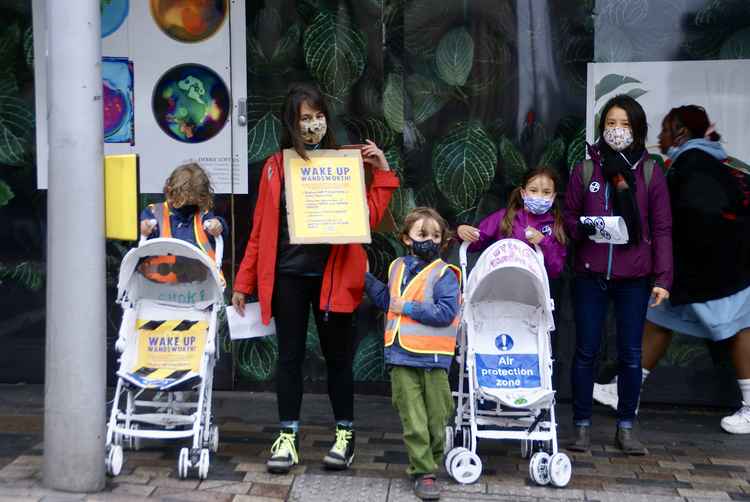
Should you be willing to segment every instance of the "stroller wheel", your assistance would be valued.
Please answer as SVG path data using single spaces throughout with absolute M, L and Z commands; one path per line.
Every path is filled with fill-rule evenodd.
M 445 427 L 445 440 L 444 451 L 448 452 L 453 448 L 454 444 L 454 431 L 453 427 L 449 425 Z
M 470 484 L 476 482 L 480 477 L 482 470 L 482 462 L 478 455 L 467 450 L 461 451 L 452 458 L 451 463 L 451 475 L 459 484 Z
M 452 475 L 451 470 L 451 466 L 453 459 L 458 454 L 464 451 L 469 451 L 462 447 L 456 447 L 447 452 L 445 459 L 445 463 L 444 461 L 445 468 L 449 475 Z
M 198 464 L 198 475 L 201 480 L 207 479 L 210 466 L 210 455 L 208 449 L 205 448 L 201 450 L 199 459 Z
M 572 474 L 572 465 L 569 457 L 564 453 L 556 453 L 550 458 L 549 465 L 549 475 L 551 484 L 557 487 L 565 487 L 570 481 Z
M 112 445 L 108 447 L 105 462 L 106 473 L 114 477 L 120 474 L 123 463 L 123 451 L 121 445 Z
M 525 459 L 531 458 L 530 457 L 533 451 L 533 441 L 531 440 L 521 440 L 521 457 Z
M 549 484 L 550 480 L 549 466 L 550 456 L 545 452 L 538 452 L 533 454 L 529 463 L 529 476 L 532 481 L 539 485 L 543 486 Z
M 188 475 L 189 468 L 191 467 L 189 449 L 184 447 L 179 451 L 177 473 L 179 479 L 186 479 Z

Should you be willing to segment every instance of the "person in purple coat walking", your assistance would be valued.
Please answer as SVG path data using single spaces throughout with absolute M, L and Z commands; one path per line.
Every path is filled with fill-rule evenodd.
M 602 136 L 594 146 L 589 147 L 590 160 L 576 166 L 571 175 L 565 201 L 565 227 L 575 249 L 574 311 L 576 326 L 576 349 L 572 369 L 573 404 L 575 436 L 568 448 L 574 451 L 589 451 L 595 363 L 599 352 L 609 300 L 614 301 L 618 360 L 618 395 L 616 445 L 628 455 L 645 455 L 646 450 L 633 431 L 641 384 L 641 339 L 650 297 L 654 307 L 669 297 L 673 272 L 670 201 L 664 174 L 646 152 L 647 120 L 643 109 L 631 96 L 619 95 L 609 100 L 602 110 L 599 126 Z M 583 223 L 581 217 L 620 216 L 627 227 L 628 241 L 624 244 L 599 243 L 590 238 L 598 231 L 592 223 Z

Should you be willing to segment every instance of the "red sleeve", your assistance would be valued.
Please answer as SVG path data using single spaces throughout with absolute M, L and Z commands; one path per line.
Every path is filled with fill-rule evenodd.
M 233 290 L 239 292 L 246 294 L 251 294 L 256 291 L 257 283 L 257 274 L 258 252 L 264 209 L 267 203 L 269 187 L 269 177 L 267 174 L 269 169 L 277 169 L 278 165 L 273 156 L 266 161 L 261 172 L 258 197 L 253 214 L 253 223 L 251 233 L 246 248 L 245 253 L 241 262 L 233 284 Z
M 373 170 L 373 177 L 367 193 L 367 200 L 369 211 L 370 228 L 374 229 L 377 226 L 384 215 L 393 193 L 399 186 L 399 180 L 396 174 L 392 171 L 385 171 L 377 168 Z

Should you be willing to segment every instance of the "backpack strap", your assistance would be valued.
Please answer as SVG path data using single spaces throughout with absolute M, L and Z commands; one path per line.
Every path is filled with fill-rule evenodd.
M 584 159 L 582 166 L 582 181 L 584 190 L 589 186 L 593 173 L 593 160 L 589 159 Z

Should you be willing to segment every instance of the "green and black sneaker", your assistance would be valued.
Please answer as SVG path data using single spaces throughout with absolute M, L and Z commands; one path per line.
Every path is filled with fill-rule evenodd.
M 278 437 L 271 447 L 271 456 L 267 461 L 267 470 L 271 473 L 284 474 L 288 473 L 293 466 L 299 463 L 298 449 L 299 447 L 299 439 L 297 433 L 290 428 L 282 428 Z
M 336 425 L 336 436 L 335 441 L 332 447 L 324 458 L 324 464 L 327 469 L 344 470 L 350 466 L 354 458 L 355 438 L 355 433 L 351 426 Z

